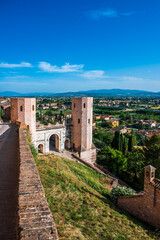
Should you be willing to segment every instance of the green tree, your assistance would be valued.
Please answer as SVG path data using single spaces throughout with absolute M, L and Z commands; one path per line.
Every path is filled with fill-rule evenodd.
M 105 145 L 110 146 L 111 146 L 114 136 L 112 133 L 98 130 L 96 130 L 93 135 L 93 139 L 94 143 L 96 146 L 96 147 L 101 148 L 105 146 Z M 103 142 L 102 146 L 99 145 L 100 143 L 100 140 L 102 144 Z M 99 141 L 97 141 L 98 139 Z
M 159 174 L 158 177 L 160 177 L 160 140 L 160 136 L 156 134 L 157 135 L 154 135 L 150 138 L 146 138 L 145 142 L 146 146 L 145 148 L 144 146 L 144 155 L 146 163 L 146 165 L 149 164 L 153 165 L 157 170 L 156 173 Z
M 132 124 L 133 124 L 133 118 L 130 114 L 129 119 L 129 123 Z
M 125 121 L 124 120 L 120 120 L 120 125 L 125 126 Z
M 121 140 L 120 131 L 116 131 L 115 134 L 115 136 L 113 140 L 113 147 L 118 150 L 120 151 L 121 149 Z
M 145 141 L 144 136 L 138 133 L 136 133 L 136 137 L 138 144 L 138 146 L 144 146 L 145 145 Z
M 132 152 L 133 148 L 133 136 L 131 136 L 129 137 L 128 146 L 128 151 L 131 152 Z
M 129 172 L 134 174 L 134 180 L 137 181 L 138 175 L 143 174 L 144 169 L 143 171 L 143 169 L 145 164 L 145 161 L 142 150 L 138 148 L 135 148 L 131 151 L 133 152 L 128 152 L 126 153 L 127 163 L 127 171 L 129 171 Z
M 123 154 L 125 155 L 126 149 L 126 138 L 124 137 L 122 149 Z
M 133 146 L 137 146 L 138 142 L 135 135 L 131 133 L 125 133 L 124 135 L 126 138 L 126 145 L 128 149 L 129 140 L 132 135 L 133 145 Z
M 98 155 L 97 160 L 98 163 L 104 166 L 110 171 L 115 174 L 119 174 L 122 170 L 123 171 L 127 169 L 127 159 L 128 158 L 124 157 L 123 153 L 108 146 L 107 146 L 103 148 L 102 148 Z

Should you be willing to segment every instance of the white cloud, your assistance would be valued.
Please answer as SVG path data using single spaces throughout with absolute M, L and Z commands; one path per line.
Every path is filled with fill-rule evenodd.
M 105 10 L 99 10 L 91 11 L 89 12 L 89 16 L 94 19 L 98 19 L 96 20 L 103 18 L 114 18 L 118 16 L 118 12 L 112 9 L 107 9 Z
M 28 67 L 32 67 L 32 65 L 31 64 L 26 62 L 22 62 L 19 64 L 11 64 L 2 62 L 1 64 L 0 62 L 0 68 L 19 68 Z
M 22 81 L 23 82 L 17 81 L 0 81 L 0 85 L 7 85 L 5 84 L 11 85 L 15 85 L 13 86 L 18 85 L 18 86 L 20 85 L 24 86 L 22 85 L 30 85 L 28 86 L 37 85 L 35 86 L 44 85 L 48 85 L 44 82 L 35 82 L 31 81 L 33 82 L 27 81 L 28 82 Z
M 131 80 L 136 81 L 141 81 L 145 79 L 143 78 L 141 78 L 129 76 L 123 76 L 121 77 L 117 77 L 120 78 L 122 80 L 130 80 L 133 81 Z
M 51 72 L 62 73 L 73 72 L 77 72 L 82 71 L 82 70 L 84 66 L 83 64 L 79 65 L 71 65 L 68 63 L 67 63 L 64 65 L 60 67 L 59 67 L 56 65 L 52 66 L 50 63 L 44 62 L 40 62 L 38 66 L 39 68 L 45 72 Z
M 109 79 L 113 81 L 129 81 L 127 82 L 132 81 L 142 81 L 147 80 L 147 79 L 131 76 L 121 76 L 107 75 L 106 76 L 105 71 L 101 70 L 93 70 L 89 71 L 85 71 L 81 74 L 78 75 L 81 76 L 85 78 L 92 79 Z
M 16 75 L 14 76 L 6 76 L 5 79 L 23 79 L 28 78 L 28 76 L 22 75 Z
M 111 9 L 100 9 L 96 10 L 93 10 L 88 12 L 88 16 L 93 19 L 96 20 L 98 20 L 108 18 L 115 18 L 119 16 L 130 16 L 134 14 L 136 12 L 131 11 L 127 12 L 118 12 L 117 10 Z
M 109 77 L 105 75 L 104 71 L 100 70 L 94 70 L 90 71 L 86 71 L 83 73 L 79 75 L 85 78 L 91 79 L 95 79 L 100 78 L 100 79 L 104 78 L 108 78 Z

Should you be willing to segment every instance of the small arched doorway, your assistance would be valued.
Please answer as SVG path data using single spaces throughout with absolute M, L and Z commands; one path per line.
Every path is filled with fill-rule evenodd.
M 38 147 L 38 153 L 44 153 L 43 146 L 43 144 L 39 144 Z
M 59 153 L 59 136 L 57 134 L 53 134 L 53 136 L 52 134 L 49 140 L 49 150 L 52 151 L 58 151 Z
M 66 139 L 65 142 L 65 146 L 64 146 L 66 150 L 69 150 L 70 148 L 70 143 L 69 139 Z

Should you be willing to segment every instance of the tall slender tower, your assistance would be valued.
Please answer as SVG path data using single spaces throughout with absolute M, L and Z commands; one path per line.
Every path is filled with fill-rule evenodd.
M 91 97 L 74 97 L 76 98 L 72 98 L 72 122 L 73 126 L 72 131 L 72 139 L 73 149 L 78 152 L 80 157 L 84 160 L 93 164 L 96 160 L 96 150 L 92 142 L 92 137 L 93 107 L 93 98 Z
M 11 98 L 11 123 L 15 124 L 17 120 L 18 121 L 25 123 L 28 128 L 29 128 L 32 138 L 32 140 L 33 144 L 36 140 L 36 102 L 35 98 Z

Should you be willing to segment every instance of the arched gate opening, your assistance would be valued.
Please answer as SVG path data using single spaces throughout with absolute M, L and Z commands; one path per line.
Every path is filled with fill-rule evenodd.
M 58 151 L 59 153 L 59 136 L 57 134 L 53 134 L 53 136 L 52 134 L 49 140 L 49 151 Z
M 70 143 L 69 139 L 66 139 L 65 142 L 65 146 L 64 146 L 66 150 L 69 150 L 70 148 Z
M 38 147 L 38 153 L 44 153 L 43 144 L 39 144 Z

